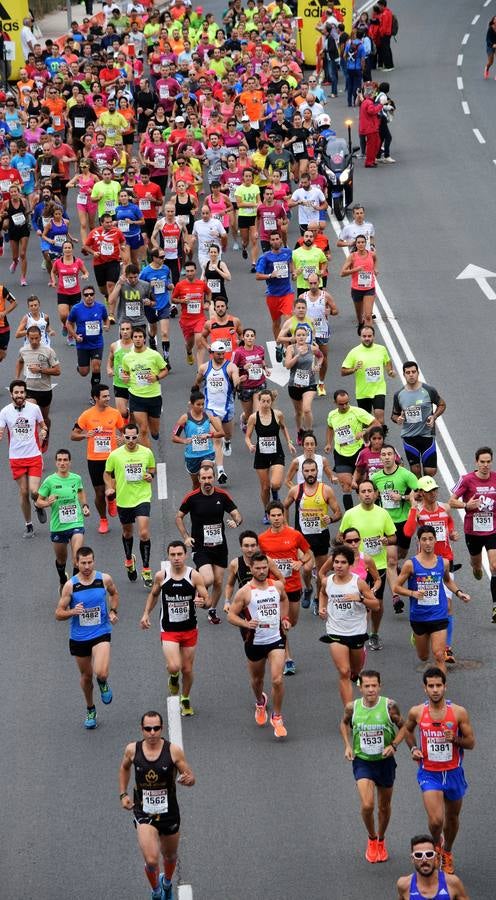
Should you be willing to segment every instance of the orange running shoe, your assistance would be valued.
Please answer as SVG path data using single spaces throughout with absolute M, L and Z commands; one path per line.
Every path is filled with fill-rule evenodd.
M 365 856 L 366 860 L 370 863 L 374 863 L 378 862 L 378 842 L 377 838 L 373 839 L 368 838 L 366 851 Z
M 441 868 L 444 873 L 449 874 L 454 874 L 455 870 L 454 862 L 453 853 L 442 849 L 441 852 Z
M 271 724 L 274 730 L 274 734 L 276 738 L 283 738 L 287 736 L 287 731 L 284 725 L 283 719 L 282 715 L 276 715 L 272 712 L 270 719 Z
M 377 855 L 376 862 L 380 863 L 385 862 L 389 859 L 387 848 L 384 839 L 377 839 Z
M 116 517 L 118 513 L 117 508 L 116 499 L 108 499 L 107 497 L 107 506 L 108 512 L 111 517 Z
M 262 691 L 262 703 L 256 703 L 255 714 L 255 720 L 258 726 L 264 726 L 267 722 L 268 718 L 267 709 L 268 696 Z
M 108 520 L 105 518 L 100 518 L 100 521 L 98 529 L 98 533 L 103 534 L 105 534 L 109 532 L 109 527 Z

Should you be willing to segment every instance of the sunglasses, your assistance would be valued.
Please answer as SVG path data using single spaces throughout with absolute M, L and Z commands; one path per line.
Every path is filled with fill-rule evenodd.
M 83 296 L 86 297 L 91 297 L 95 296 L 95 292 L 83 292 Z
M 159 732 L 162 730 L 162 726 L 159 725 L 155 726 L 147 725 L 149 726 L 143 726 L 143 731 L 147 732 L 148 733 L 155 732 Z
M 424 851 L 413 851 L 411 855 L 414 860 L 419 861 L 425 859 L 430 861 L 434 859 L 437 855 L 436 850 L 428 850 Z
M 127 440 L 134 440 L 138 438 L 138 434 L 136 433 L 132 434 L 127 434 L 123 435 L 124 439 Z
M 360 543 L 361 539 L 359 538 L 355 538 L 353 539 L 344 539 L 344 543 L 351 544 Z

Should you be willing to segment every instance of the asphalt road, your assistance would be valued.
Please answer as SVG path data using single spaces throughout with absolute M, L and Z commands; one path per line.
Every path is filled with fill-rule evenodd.
M 84 710 L 75 664 L 68 654 L 66 625 L 54 621 L 57 581 L 47 530 L 38 526 L 36 540 L 24 544 L 16 490 L 10 478 L 4 444 L 2 455 L 0 661 L 4 723 L 1 760 L 4 811 L 0 827 L 0 882 L 5 900 L 52 900 L 113 897 L 134 900 L 147 892 L 130 816 L 118 807 L 117 769 L 124 745 L 138 736 L 139 717 L 146 708 L 166 709 L 166 682 L 157 625 L 145 635 L 138 627 L 146 592 L 124 577 L 119 529 L 115 521 L 108 536 L 98 536 L 96 510 L 88 522 L 87 540 L 96 550 L 98 567 L 113 574 L 121 593 L 121 616 L 113 636 L 111 678 L 115 700 L 109 708 L 98 707 L 100 728 L 89 734 L 81 727 Z M 183 723 L 184 750 L 198 778 L 193 790 L 179 789 L 183 828 L 178 878 L 193 885 L 195 900 L 371 898 L 393 898 L 396 877 L 409 870 L 408 843 L 411 834 L 425 829 L 425 818 L 409 754 L 401 747 L 389 839 L 390 863 L 372 868 L 363 859 L 365 841 L 350 766 L 344 760 L 337 727 L 340 714 L 335 675 L 324 646 L 317 641 L 322 626 L 305 610 L 292 640 L 299 674 L 288 682 L 284 710 L 290 737 L 277 747 L 269 730 L 256 729 L 240 637 L 226 622 L 214 629 L 202 616 L 193 695 L 197 716 Z M 455 279 L 470 262 L 490 269 L 493 256 L 493 101 L 494 81 L 482 81 L 485 26 L 493 8 L 457 0 L 436 4 L 397 0 L 401 34 L 395 50 L 399 66 L 391 75 L 391 92 L 398 104 L 392 152 L 398 164 L 356 174 L 356 194 L 377 228 L 380 283 L 426 377 L 447 400 L 446 423 L 464 463 L 470 466 L 475 445 L 493 441 L 493 355 L 494 309 L 476 284 Z M 465 760 L 469 784 L 456 851 L 457 868 L 473 900 L 488 900 L 496 879 L 492 786 L 494 729 L 489 686 L 495 678 L 488 584 L 472 582 L 461 543 L 459 583 L 473 593 L 472 605 L 458 609 L 454 646 L 460 659 L 474 662 L 474 668 L 457 667 L 449 677 L 451 698 L 469 708 L 479 742 Z M 172 373 L 164 385 L 165 410 L 156 460 L 167 462 L 169 501 L 153 503 L 152 566 L 158 569 L 166 541 L 175 536 L 174 513 L 188 485 L 180 451 L 170 443 L 170 428 L 185 407 L 192 373 L 185 365 L 180 331 L 173 323 Z M 422 698 L 421 681 L 404 617 L 394 617 L 386 600 L 383 652 L 368 659 L 383 672 L 384 693 L 395 698 L 404 712 Z M 64 369 L 55 392 L 50 454 L 68 444 L 72 422 L 88 404 L 89 384 L 74 373 L 74 355 L 59 336 L 54 340 Z M 264 300 L 240 254 L 226 254 L 232 271 L 231 308 L 265 340 L 271 338 Z M 332 340 L 328 395 L 340 384 L 339 367 L 348 349 L 357 343 L 347 283 L 335 276 L 344 258 L 336 249 L 329 285 L 341 311 Z M 229 485 L 248 526 L 262 530 L 258 488 L 239 430 L 228 465 Z M 36 238 L 31 239 L 29 288 L 20 289 L 8 272 L 8 255 L 0 263 L 0 278 L 15 291 L 20 303 L 11 324 L 19 322 L 28 292 L 37 291 L 56 322 L 55 302 L 40 268 Z M 316 428 L 322 445 L 328 401 L 315 400 Z M 71 444 L 75 467 L 89 487 L 82 444 Z M 2 366 L 2 385 L 8 384 L 15 366 L 15 339 Z M 342 94 L 330 109 L 338 131 L 347 114 Z M 457 55 L 463 51 L 464 94 L 457 87 Z M 281 388 L 278 402 L 293 422 L 286 390 Z M 487 136 L 485 146 L 475 140 L 473 126 Z M 470 103 L 471 117 L 462 112 L 461 99 Z M 483 13 L 476 27 L 469 26 L 476 13 Z M 236 532 L 229 547 L 236 554 Z M 395 426 L 390 435 L 400 443 Z

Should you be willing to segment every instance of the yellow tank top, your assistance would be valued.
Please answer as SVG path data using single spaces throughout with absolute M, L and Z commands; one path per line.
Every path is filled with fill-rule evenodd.
M 319 534 L 327 525 L 322 518 L 328 514 L 328 505 L 323 495 L 323 483 L 318 483 L 316 492 L 313 495 L 309 496 L 304 493 L 304 485 L 301 486 L 302 491 L 299 503 L 299 521 L 301 532 L 305 535 Z

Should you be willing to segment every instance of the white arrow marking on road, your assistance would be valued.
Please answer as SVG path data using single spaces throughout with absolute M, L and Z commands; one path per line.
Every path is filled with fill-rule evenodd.
M 456 280 L 464 280 L 471 279 L 475 280 L 481 290 L 489 300 L 496 300 L 496 294 L 490 286 L 487 281 L 488 278 L 496 278 L 496 273 L 473 264 L 470 264 L 458 275 Z
M 267 346 L 269 354 L 271 366 L 271 374 L 269 378 L 272 381 L 281 386 L 285 386 L 289 380 L 289 372 L 282 364 L 277 362 L 275 357 L 276 347 L 276 341 L 267 341 Z

